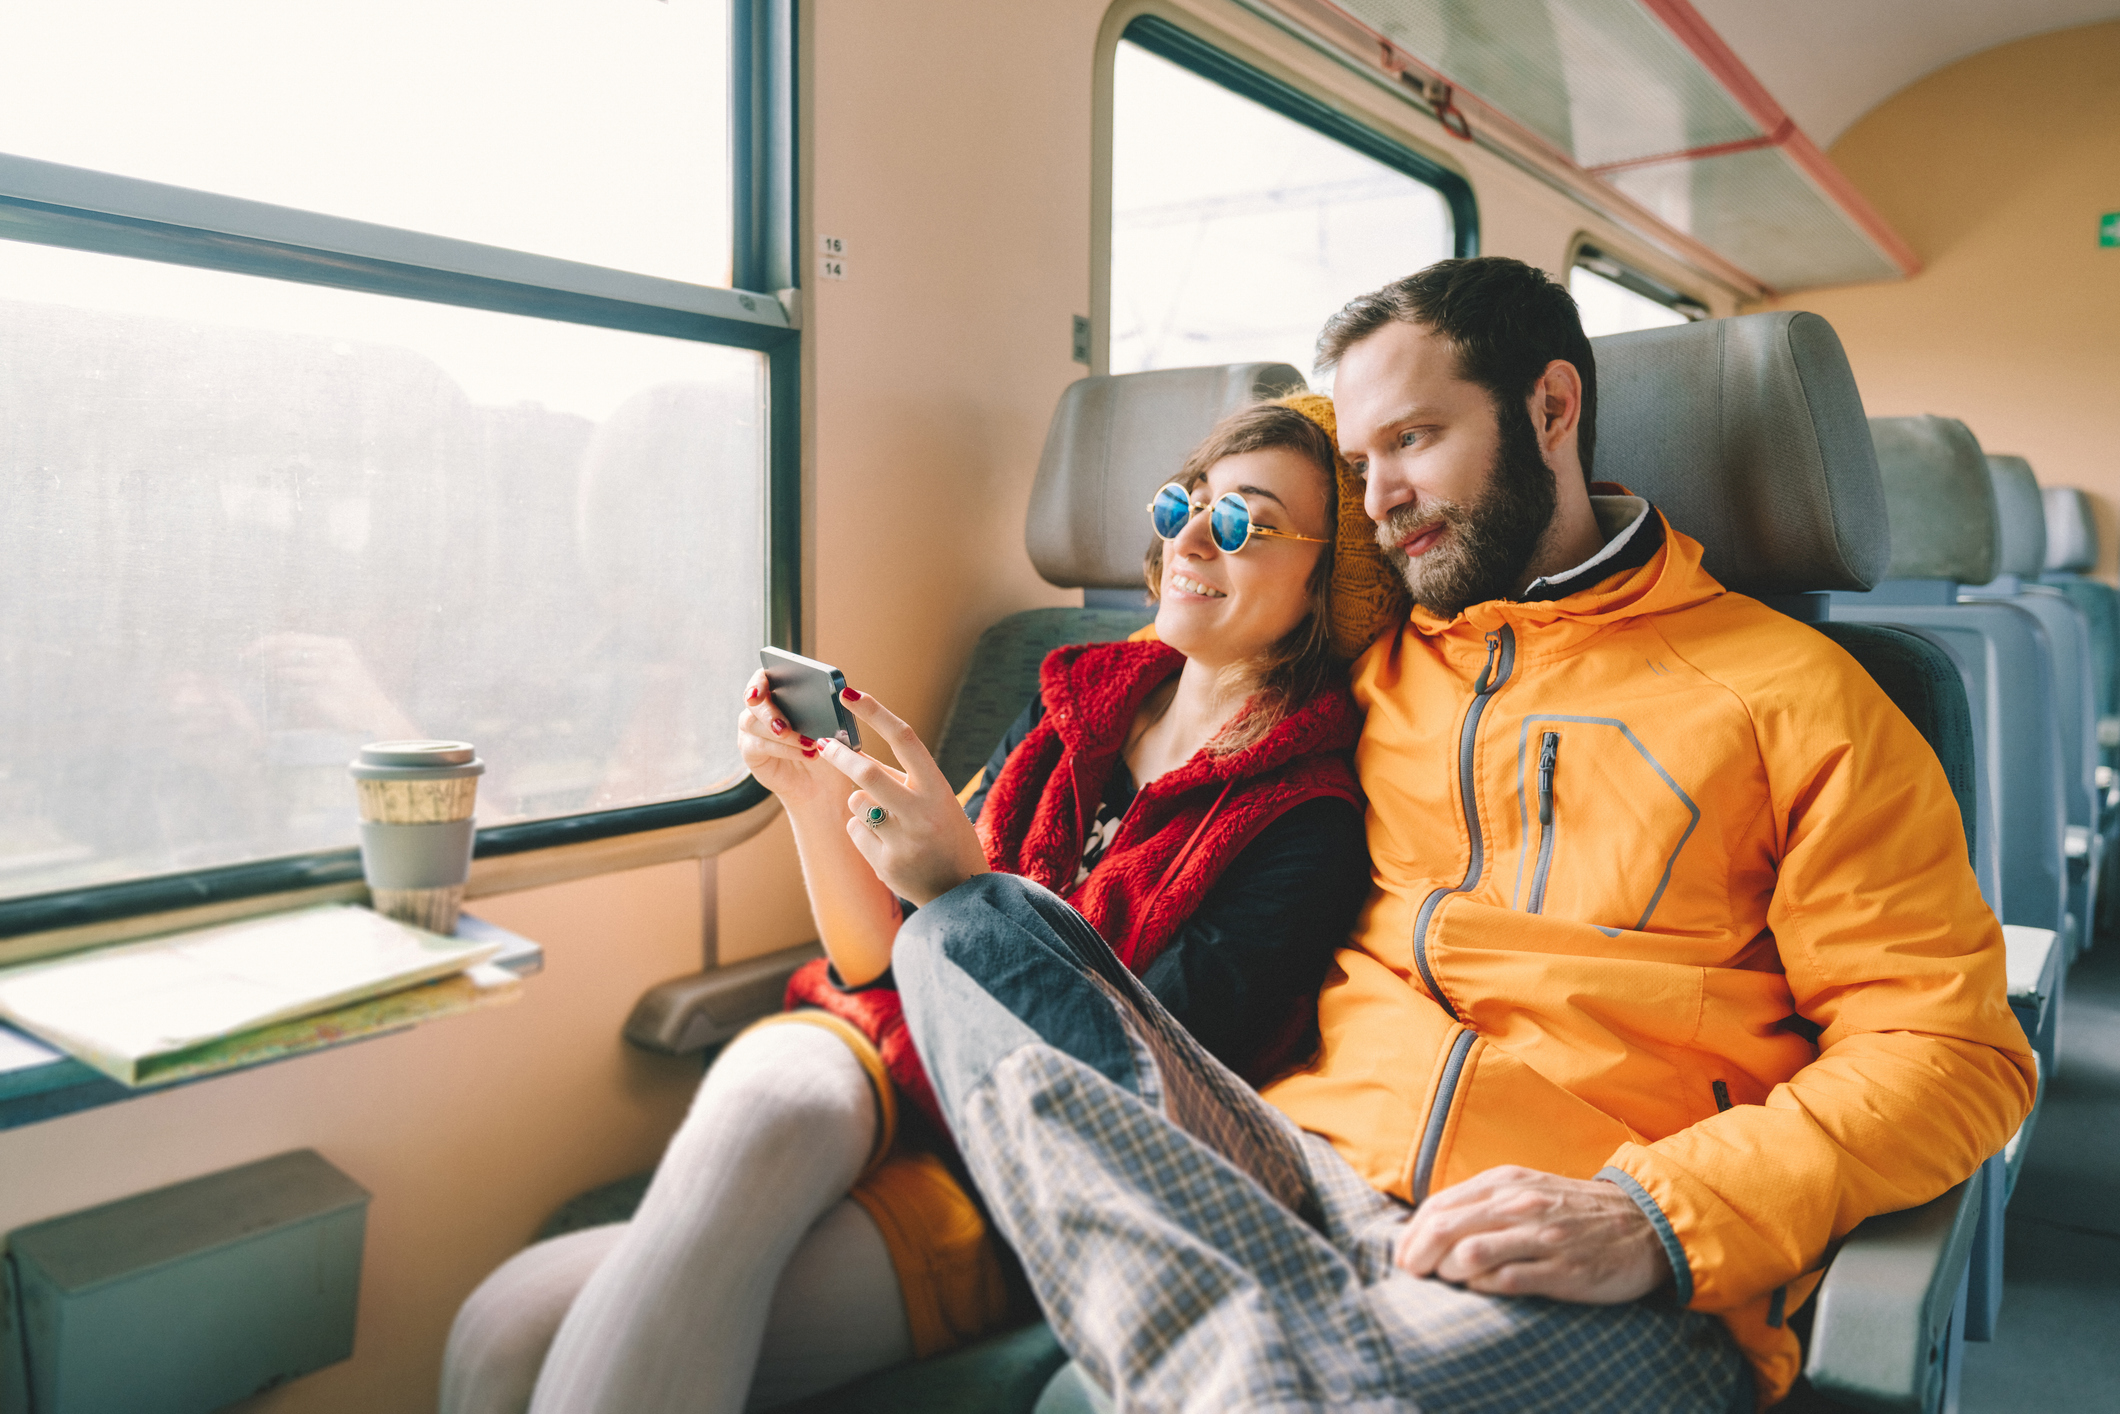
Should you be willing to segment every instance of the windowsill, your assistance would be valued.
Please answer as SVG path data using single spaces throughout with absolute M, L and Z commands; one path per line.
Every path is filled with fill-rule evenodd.
M 779 817 L 779 800 L 767 793 L 761 801 L 737 813 L 678 825 L 474 857 L 466 890 L 466 901 L 685 859 L 709 859 L 752 838 Z M 161 912 L 138 912 L 41 931 L 0 936 L 0 967 L 117 943 L 330 902 L 367 903 L 370 897 L 355 860 L 346 879 L 276 892 L 263 892 Z M 6 1094 L 4 1079 L 0 1081 L 0 1098 Z
M 502 944 L 502 952 L 483 967 L 510 974 L 503 979 L 486 970 L 484 983 L 468 972 L 301 1020 L 283 1024 L 215 1048 L 212 1058 L 165 1082 L 134 1089 L 82 1062 L 57 1052 L 49 1062 L 0 1071 L 0 1131 L 132 1099 L 409 1029 L 415 1025 L 513 1000 L 520 992 L 520 980 L 543 970 L 541 945 L 467 913 L 460 918 L 457 937 Z M 41 1044 L 0 1023 L 0 1033 L 46 1050 Z

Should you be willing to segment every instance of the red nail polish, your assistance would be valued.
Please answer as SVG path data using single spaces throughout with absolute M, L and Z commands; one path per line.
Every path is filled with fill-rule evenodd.
M 816 748 L 804 750 L 803 755 L 807 758 L 815 758 L 820 754 Z
M 843 690 L 843 697 L 849 701 L 860 701 L 864 695 L 858 691 L 851 688 L 847 688 Z
M 807 736 L 798 734 L 798 739 L 801 746 L 807 751 L 815 747 L 816 745 L 815 741 Z
M 774 718 L 771 723 L 772 730 L 777 734 L 783 734 L 787 729 L 786 724 L 782 719 Z
M 759 699 L 759 694 L 755 688 L 747 690 L 746 701 L 750 703 L 756 703 Z

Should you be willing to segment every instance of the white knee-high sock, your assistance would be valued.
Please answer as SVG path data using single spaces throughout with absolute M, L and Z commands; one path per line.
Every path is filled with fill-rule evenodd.
M 489 1275 L 464 1303 L 452 1326 L 444 1355 L 438 1414 L 524 1414 L 548 1350 L 569 1308 L 624 1233 L 624 1224 L 587 1228 L 527 1247 Z
M 727 1049 L 709 1072 L 633 1220 L 569 1309 L 544 1363 L 530 1406 L 532 1414 L 730 1414 L 742 1409 L 753 1375 L 773 1293 L 793 1251 L 820 1216 L 845 1196 L 868 1159 L 875 1136 L 875 1108 L 868 1076 L 844 1043 L 823 1028 L 785 1023 L 751 1031 Z
M 806 1397 L 912 1358 L 912 1343 L 903 1295 L 888 1247 L 871 1216 L 849 1198 L 836 1204 L 809 1230 L 790 1259 L 773 1296 L 747 1408 L 758 1412 Z

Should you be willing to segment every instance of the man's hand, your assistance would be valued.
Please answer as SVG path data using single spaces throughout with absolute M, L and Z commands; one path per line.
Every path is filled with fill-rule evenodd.
M 1394 1264 L 1417 1276 L 1433 1276 L 1486 1294 L 1538 1296 L 1591 1304 L 1617 1304 L 1643 1297 L 1672 1279 L 1668 1257 L 1646 1214 L 1618 1187 L 1610 1182 L 1575 1180 L 1516 1166 L 1494 1168 L 1428 1197 L 1408 1222 L 1394 1249 Z

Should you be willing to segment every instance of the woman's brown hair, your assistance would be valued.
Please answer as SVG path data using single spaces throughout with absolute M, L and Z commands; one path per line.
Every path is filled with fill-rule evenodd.
M 1331 600 L 1335 546 L 1324 545 L 1305 587 L 1309 610 L 1302 622 L 1265 652 L 1240 667 L 1253 689 L 1251 700 L 1209 746 L 1219 754 L 1239 750 L 1257 743 L 1318 690 L 1337 663 L 1331 651 Z M 1338 520 L 1334 441 L 1317 422 L 1283 403 L 1259 403 L 1225 417 L 1188 456 L 1175 480 L 1190 493 L 1217 463 L 1231 456 L 1273 449 L 1290 449 L 1317 467 L 1325 487 L 1328 536 Z M 1160 597 L 1164 543 L 1158 538 L 1148 552 L 1143 566 L 1150 595 Z

